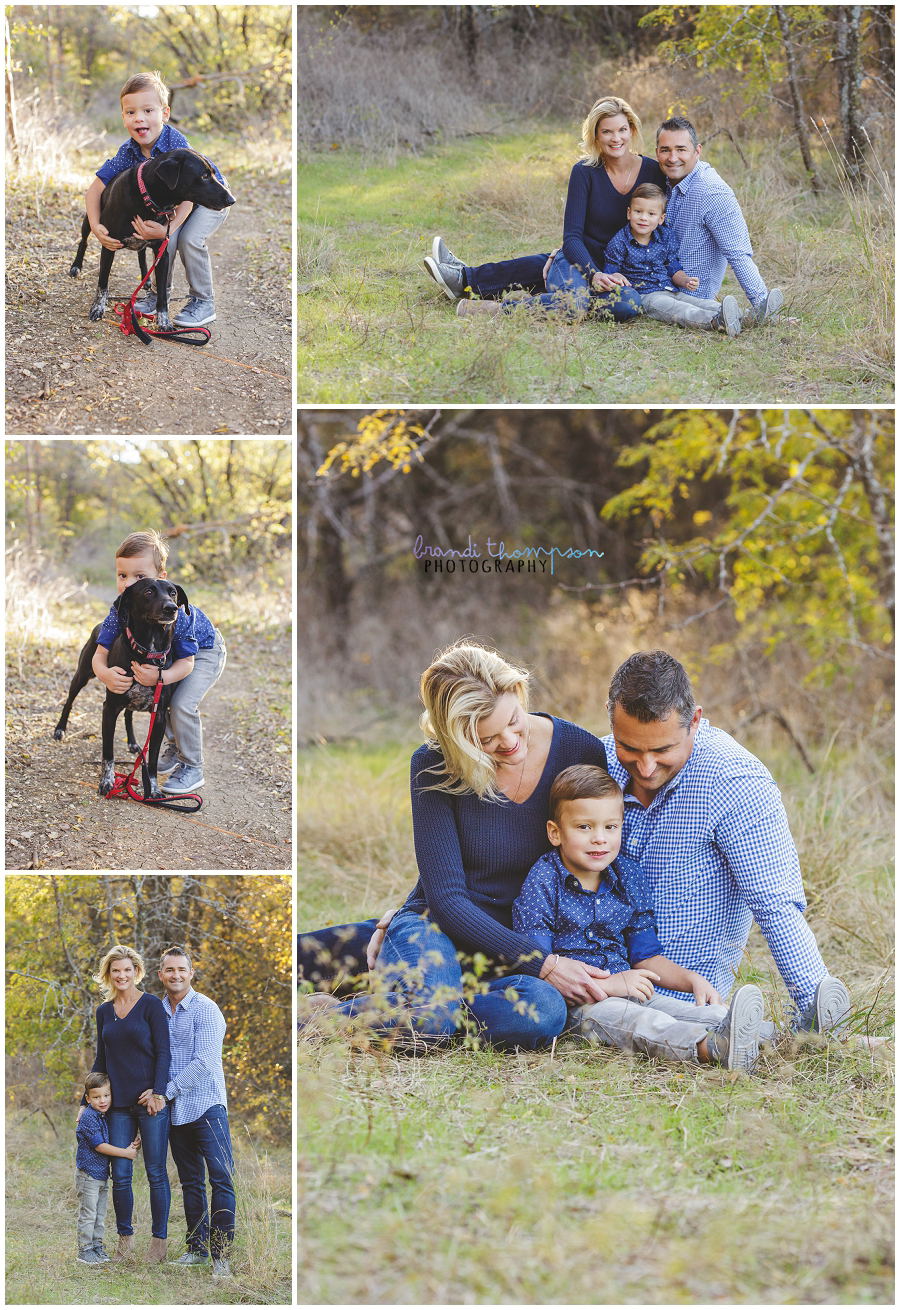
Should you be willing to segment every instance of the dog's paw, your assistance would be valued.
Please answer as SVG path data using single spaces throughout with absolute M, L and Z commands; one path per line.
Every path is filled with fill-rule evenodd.
M 170 332 L 174 330 L 172 323 L 167 312 L 157 309 L 156 318 L 156 331 Z
M 95 302 L 91 307 L 89 313 L 89 321 L 98 321 L 103 318 L 105 310 L 105 302 Z
M 68 271 L 68 275 L 73 278 L 77 278 L 80 274 L 82 270 L 80 265 L 74 262 Z
M 153 776 L 149 782 L 149 794 L 151 799 L 161 799 L 163 795 L 158 785 L 157 777 Z
M 112 789 L 114 784 L 114 761 L 105 761 L 102 763 L 100 779 L 98 787 L 98 794 L 103 797 L 107 796 Z
M 136 754 L 140 751 L 140 747 L 137 743 L 133 741 L 129 741 L 127 744 L 127 748 L 131 754 Z
M 53 732 L 53 738 L 58 741 L 62 740 L 65 734 L 65 730 L 61 728 L 56 728 Z

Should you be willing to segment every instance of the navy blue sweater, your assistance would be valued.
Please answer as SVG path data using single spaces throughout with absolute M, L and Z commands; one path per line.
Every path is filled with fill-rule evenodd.
M 480 800 L 473 794 L 457 796 L 426 789 L 441 777 L 425 771 L 443 762 L 440 752 L 422 745 L 411 757 L 411 793 L 414 839 L 419 879 L 404 906 L 418 913 L 429 911 L 432 918 L 460 950 L 479 951 L 497 961 L 516 966 L 517 971 L 537 975 L 547 954 L 525 935 L 512 931 L 512 905 L 532 864 L 546 851 L 549 790 L 558 773 L 573 764 L 586 763 L 606 767 L 605 747 L 598 738 L 570 722 L 545 715 L 553 721 L 553 735 L 541 779 L 530 796 L 522 802 Z
M 150 1087 L 157 1094 L 164 1095 L 169 1081 L 170 1049 L 168 1020 L 161 1000 L 144 992 L 123 1020 L 116 1016 L 112 1000 L 101 1004 L 96 1012 L 97 1032 L 97 1052 L 92 1071 L 106 1072 L 110 1081 L 113 1108 L 125 1108 L 136 1103 L 140 1095 Z
M 613 185 L 602 164 L 592 167 L 580 162 L 575 164 L 570 175 L 564 219 L 563 240 L 563 253 L 568 262 L 580 269 L 588 279 L 603 268 L 604 254 L 607 243 L 627 222 L 627 212 L 634 187 L 644 183 L 656 183 L 665 193 L 666 181 L 655 159 L 643 156 L 637 180 L 627 195 L 620 194 Z

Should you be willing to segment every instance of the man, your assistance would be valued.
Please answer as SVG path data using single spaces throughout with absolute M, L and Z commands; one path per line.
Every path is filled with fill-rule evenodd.
M 221 1051 L 227 1025 L 219 1008 L 211 999 L 191 989 L 194 972 L 188 953 L 179 945 L 167 948 L 160 961 L 158 976 L 167 991 L 163 1004 L 169 1020 L 171 1056 L 170 1076 L 165 1099 L 171 1107 L 169 1142 L 181 1185 L 187 1226 L 187 1251 L 171 1263 L 183 1268 L 207 1264 L 212 1253 L 212 1278 L 231 1279 L 229 1259 L 235 1224 L 234 1168 L 231 1148 Z M 211 1219 L 208 1207 L 204 1163 L 211 1183 Z
M 649 877 L 663 954 L 706 978 L 723 997 L 730 991 L 747 942 L 751 921 L 755 919 L 799 1013 L 799 1026 L 821 1032 L 837 1027 L 850 1011 L 845 985 L 829 976 L 803 913 L 806 905 L 797 855 L 778 788 L 763 764 L 731 737 L 702 718 L 683 667 L 663 650 L 633 654 L 613 675 L 607 706 L 613 733 L 604 738 L 609 773 L 623 787 L 625 806 L 622 853 L 640 863 Z
M 688 276 L 699 278 L 699 286 L 691 294 L 706 300 L 713 298 L 720 289 L 727 263 L 731 267 L 751 306 L 750 317 L 758 322 L 775 314 L 783 305 L 783 293 L 777 288 L 768 291 L 753 260 L 748 229 L 734 192 L 708 163 L 700 160 L 701 148 L 695 128 L 685 117 L 672 117 L 657 128 L 656 154 L 658 163 L 667 180 L 666 226 L 674 231 L 679 241 L 679 258 Z
M 749 234 L 735 194 L 707 162 L 700 163 L 700 145 L 696 131 L 687 119 L 677 117 L 666 120 L 657 130 L 656 160 L 667 180 L 666 226 L 674 230 L 680 242 L 679 259 L 689 277 L 699 277 L 699 285 L 693 293 L 698 299 L 712 300 L 722 284 L 726 263 L 730 264 L 752 307 L 748 316 L 758 323 L 775 314 L 783 304 L 783 292 L 778 288 L 768 291 L 753 260 Z M 434 237 L 431 256 L 424 260 L 426 270 L 452 301 L 459 301 L 468 288 L 484 300 L 498 299 L 517 287 L 536 294 L 543 292 L 551 255 L 539 254 L 469 268 L 452 253 L 440 237 Z

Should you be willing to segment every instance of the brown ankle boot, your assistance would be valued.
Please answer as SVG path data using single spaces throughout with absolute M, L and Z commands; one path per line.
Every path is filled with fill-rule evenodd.
M 133 1235 L 126 1235 L 118 1234 L 117 1248 L 111 1258 L 112 1261 L 121 1261 L 133 1258 L 135 1242 Z
M 499 302 L 486 300 L 472 300 L 462 299 L 457 303 L 456 314 L 459 317 L 495 316 L 501 313 L 502 307 Z
M 152 1237 L 145 1258 L 146 1263 L 164 1262 L 166 1257 L 167 1240 Z

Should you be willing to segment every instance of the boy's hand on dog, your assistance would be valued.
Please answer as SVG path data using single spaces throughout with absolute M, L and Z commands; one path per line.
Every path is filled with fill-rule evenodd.
M 132 662 L 132 670 L 135 681 L 144 686 L 151 687 L 155 687 L 156 683 L 160 680 L 160 673 L 159 669 L 156 665 L 142 664 L 136 662 Z
M 123 694 L 129 690 L 133 681 L 132 677 L 123 669 L 117 666 L 111 666 L 104 671 L 103 675 L 96 675 L 113 694 Z
M 96 227 L 92 227 L 91 230 L 100 243 L 106 248 L 114 251 L 122 248 L 122 243 L 110 236 L 106 227 L 99 223 Z
M 166 226 L 154 221 L 145 220 L 136 215 L 132 220 L 132 226 L 136 234 L 143 239 L 150 240 L 158 240 L 165 239 L 168 234 Z

